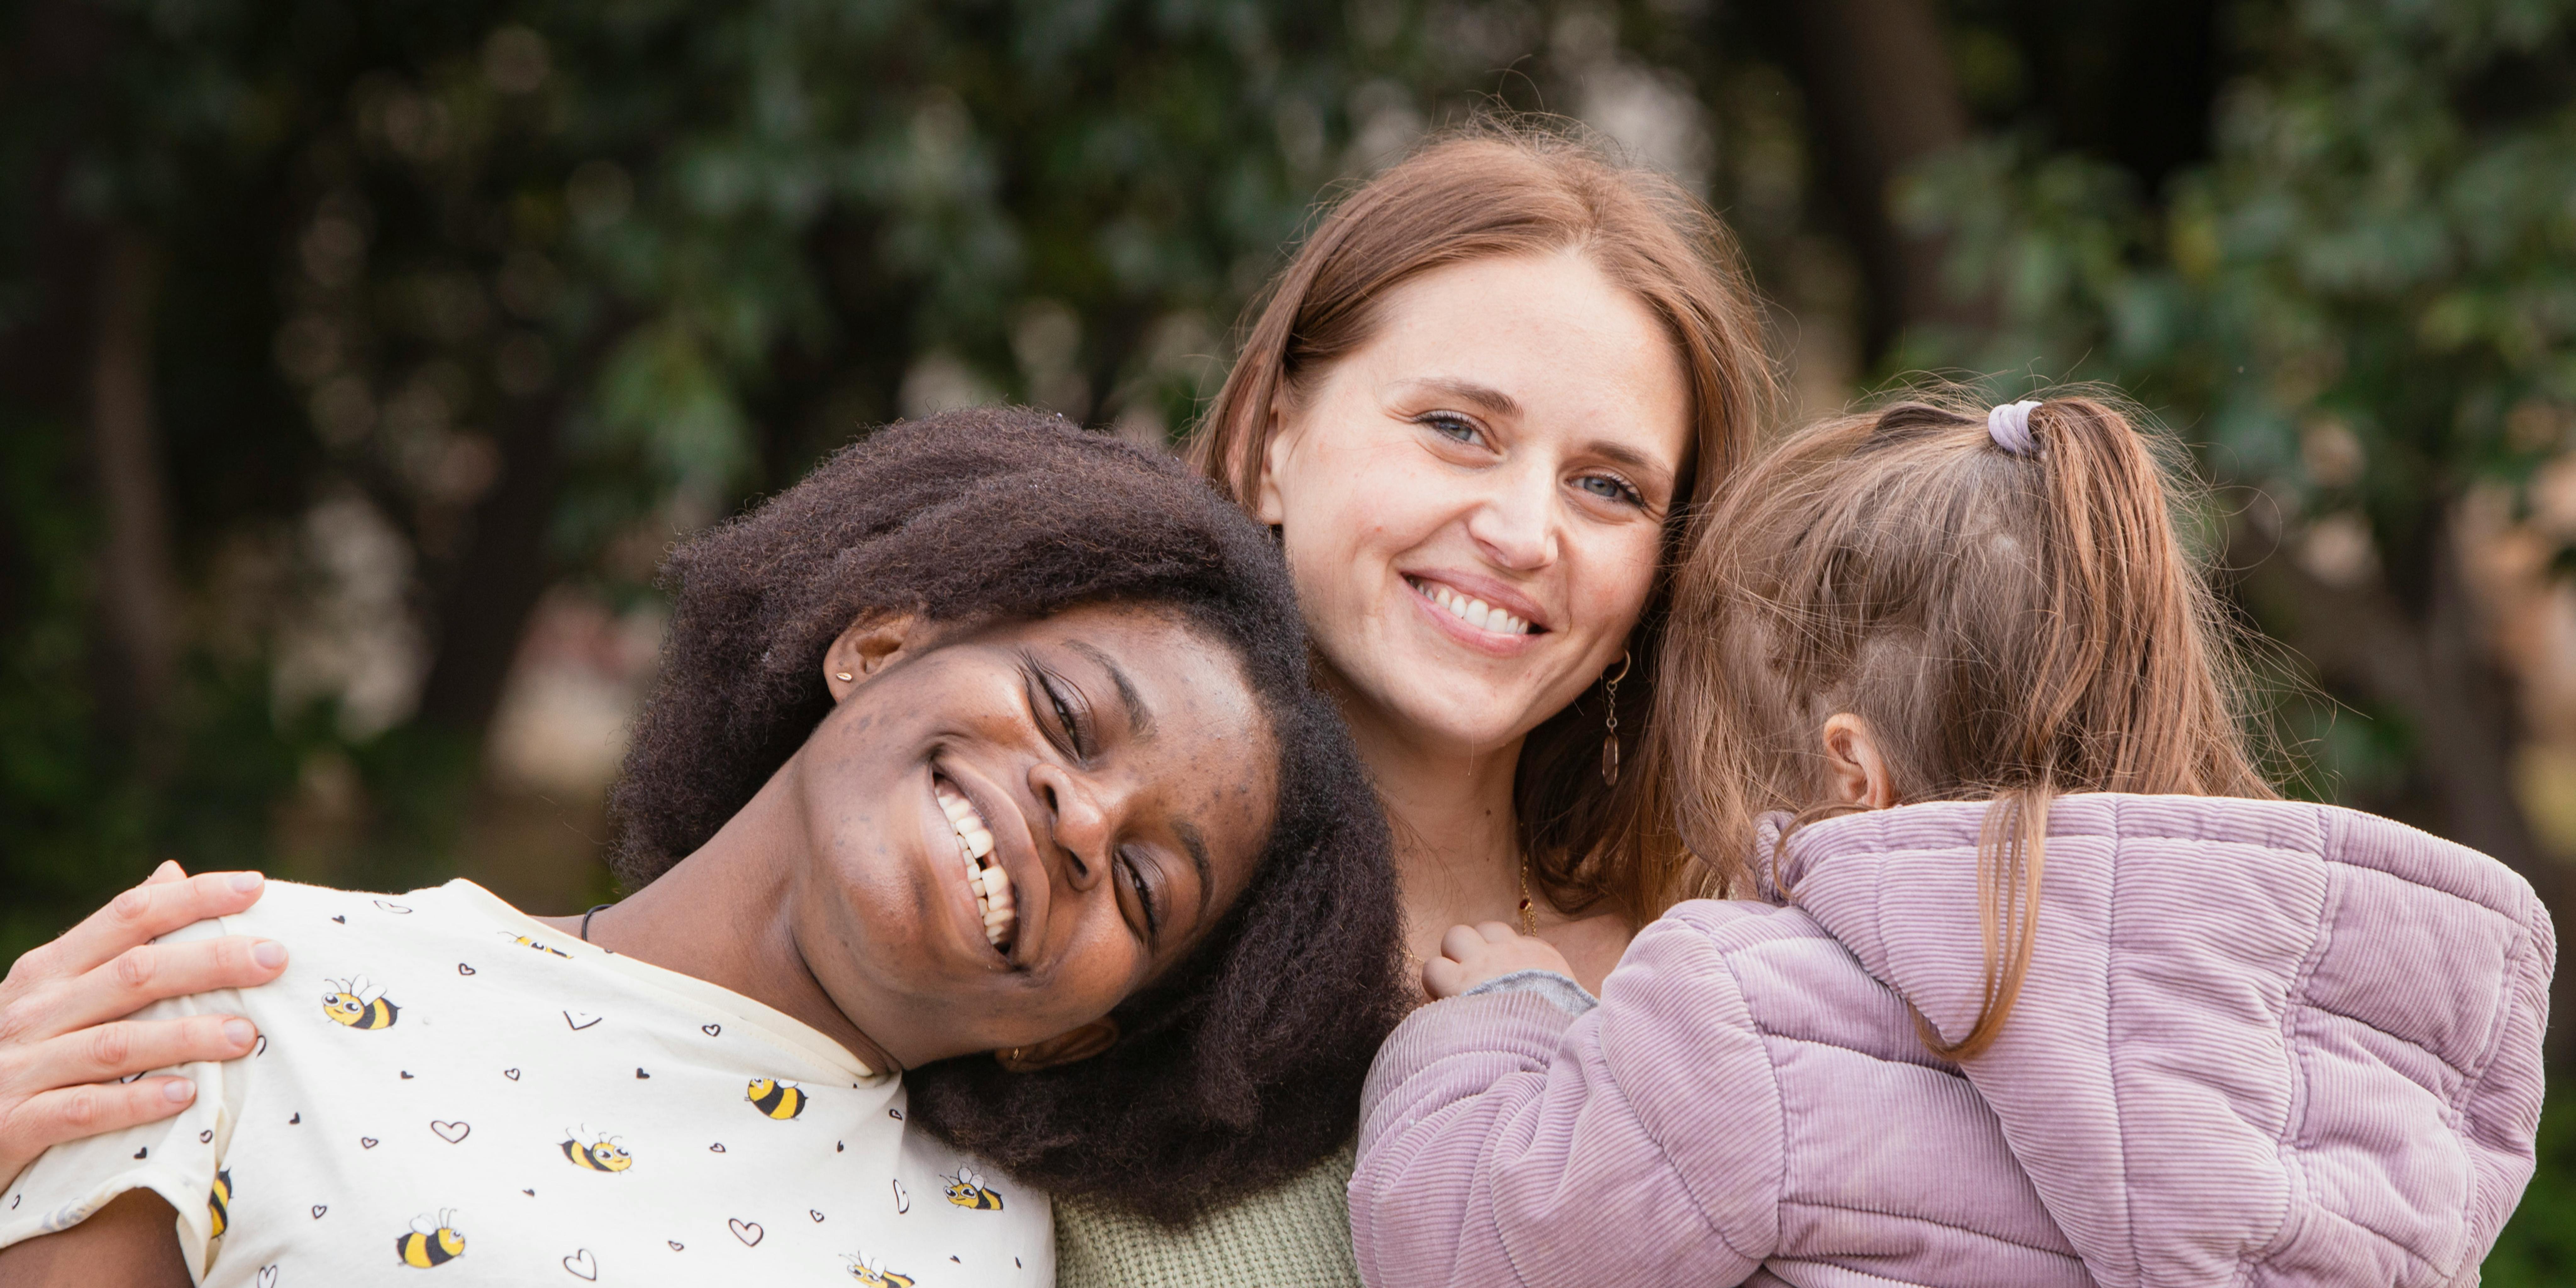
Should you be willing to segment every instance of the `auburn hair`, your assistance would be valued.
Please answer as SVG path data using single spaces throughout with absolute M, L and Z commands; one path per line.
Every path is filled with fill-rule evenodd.
M 1687 544 L 1700 505 L 1743 459 L 1771 403 L 1776 376 L 1766 356 L 1760 312 L 1732 237 L 1705 205 L 1659 172 L 1625 163 L 1575 128 L 1527 119 L 1489 118 L 1436 138 L 1335 203 L 1244 315 L 1238 359 L 1189 444 L 1190 461 L 1247 509 L 1257 495 L 1279 409 L 1297 407 L 1332 365 L 1374 338 L 1388 293 L 1428 271 L 1484 258 L 1578 254 L 1647 307 L 1671 339 L 1690 393 L 1692 434 L 1664 536 L 1664 566 Z M 1558 910 L 1573 913 L 1605 902 L 1638 923 L 1652 919 L 1678 894 L 1689 867 L 1670 825 L 1667 785 L 1633 769 L 1608 786 L 1600 771 L 1604 700 L 1597 686 L 1528 734 L 1515 771 L 1516 825 L 1536 883 Z M 1661 572 L 1628 644 L 1634 670 L 1617 696 L 1620 729 L 1638 731 L 1651 722 L 1657 648 L 1670 602 Z
M 2029 414 L 2030 451 L 2006 451 L 1989 433 L 1986 407 L 1964 389 L 1922 391 L 1879 411 L 1830 419 L 1794 433 L 1734 482 L 1679 572 L 1653 752 L 1676 781 L 1678 826 L 1692 848 L 1742 880 L 1762 814 L 1785 810 L 1803 821 L 1828 813 L 1820 731 L 1829 716 L 1848 711 L 1865 721 L 1900 802 L 1993 798 L 1979 845 L 1980 912 L 1986 959 L 1984 1004 L 1976 1024 L 1955 1043 L 1925 1029 L 1926 1045 L 1952 1059 L 1983 1051 L 2010 1013 L 2030 961 L 2051 797 L 2082 790 L 2270 798 L 2244 734 L 2242 669 L 2234 631 L 2177 532 L 2178 471 L 2114 398 L 2085 391 L 2045 396 Z

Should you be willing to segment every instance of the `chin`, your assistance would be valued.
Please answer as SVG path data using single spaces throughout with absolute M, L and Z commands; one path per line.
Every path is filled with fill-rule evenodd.
M 1466 676 L 1443 676 L 1431 683 L 1395 684 L 1391 711 L 1408 725 L 1451 742 L 1486 748 L 1501 746 L 1524 736 L 1557 710 L 1533 711 L 1531 704 L 1515 695 L 1498 695 L 1492 686 Z

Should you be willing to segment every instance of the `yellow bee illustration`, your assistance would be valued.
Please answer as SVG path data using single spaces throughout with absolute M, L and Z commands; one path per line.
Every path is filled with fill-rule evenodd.
M 231 1190 L 228 1169 L 218 1171 L 210 1193 L 208 1203 L 211 1231 L 210 1238 L 221 1238 L 228 1228 L 228 1212 Z
M 403 1264 L 417 1268 L 434 1268 L 461 1255 L 465 1247 L 465 1237 L 453 1227 L 453 1210 L 441 1210 L 436 1216 L 422 1215 L 413 1220 L 410 1233 L 398 1237 L 396 1243 L 398 1258 Z
M 960 1172 L 944 1177 L 949 1183 L 945 1189 L 945 1196 L 951 1204 L 972 1210 L 999 1211 L 1004 1207 L 1002 1196 L 984 1184 L 983 1178 L 972 1169 L 961 1167 Z
M 513 943 L 563 958 L 569 958 L 569 954 L 525 935 L 510 936 Z M 500 932 L 507 936 L 508 931 Z
M 771 1118 L 783 1121 L 792 1120 L 800 1115 L 807 1103 L 807 1097 L 800 1087 L 770 1078 L 761 1078 L 750 1081 L 745 1097 L 758 1111 Z
M 915 1288 L 915 1281 L 912 1277 L 883 1269 L 881 1262 L 853 1253 L 844 1255 L 850 1275 L 866 1288 Z
M 584 1128 L 561 1142 L 560 1148 L 571 1163 L 583 1169 L 606 1172 L 623 1172 L 632 1166 L 632 1156 L 616 1142 L 620 1138 L 594 1133 Z M 590 1144 L 583 1143 L 583 1137 L 596 1137 Z
M 323 1001 L 326 1016 L 338 1024 L 361 1030 L 386 1029 L 396 1023 L 399 1007 L 383 998 L 381 989 L 372 987 L 363 976 L 349 980 L 329 980 L 325 982 L 333 991 L 324 994 Z

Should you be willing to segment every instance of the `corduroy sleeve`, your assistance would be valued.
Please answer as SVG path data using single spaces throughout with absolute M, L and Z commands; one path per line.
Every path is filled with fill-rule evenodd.
M 1363 1097 L 1359 1162 L 1349 1190 L 1355 1252 L 1364 1281 L 1382 1288 L 1443 1284 L 1737 1283 L 1752 1273 L 1778 1243 L 1782 1158 L 1781 1105 L 1768 1052 L 1722 949 L 1703 926 L 1667 919 L 1644 930 L 1605 985 L 1601 1005 L 1578 1019 L 1534 993 L 1506 992 L 1450 999 L 1425 1007 L 1399 1027 L 1377 1059 Z

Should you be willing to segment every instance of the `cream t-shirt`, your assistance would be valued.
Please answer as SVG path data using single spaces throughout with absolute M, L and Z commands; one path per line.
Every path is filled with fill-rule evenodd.
M 184 1257 L 201 1284 L 280 1288 L 403 1282 L 568 1285 L 1051 1285 L 1054 1269 L 1049 1202 L 906 1125 L 901 1079 L 875 1075 L 823 1035 L 756 1000 L 553 933 L 466 880 L 394 897 L 273 882 L 251 911 L 179 931 L 172 940 L 249 933 L 285 943 L 292 965 L 274 984 L 159 1003 L 146 1016 L 239 1012 L 261 1026 L 254 1053 L 231 1062 L 185 1066 L 201 1094 L 174 1119 L 51 1149 L 0 1195 L 0 1246 L 73 1226 L 128 1189 L 150 1188 L 173 1205 Z

